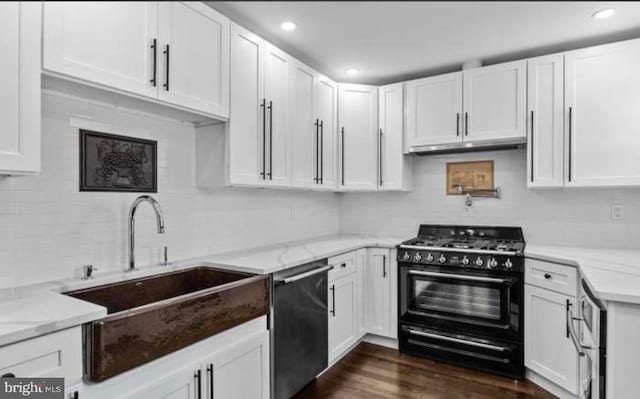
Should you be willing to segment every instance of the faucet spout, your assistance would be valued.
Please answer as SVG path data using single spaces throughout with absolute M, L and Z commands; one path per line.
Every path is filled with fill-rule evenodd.
M 157 200 L 150 196 L 146 195 L 142 195 L 135 199 L 130 208 L 128 220 L 128 237 L 129 241 L 128 256 L 128 270 L 132 271 L 136 270 L 135 263 L 135 217 L 136 211 L 139 205 L 144 202 L 148 202 L 152 207 L 155 213 L 158 234 L 162 234 L 165 232 L 164 215 L 161 207 Z

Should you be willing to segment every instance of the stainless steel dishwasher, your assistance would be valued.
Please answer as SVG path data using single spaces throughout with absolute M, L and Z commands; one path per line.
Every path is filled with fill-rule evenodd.
M 327 258 L 277 273 L 273 277 L 274 288 L 272 337 L 273 365 L 273 399 L 289 399 L 328 367 L 328 290 L 328 272 L 331 268 L 327 263 Z

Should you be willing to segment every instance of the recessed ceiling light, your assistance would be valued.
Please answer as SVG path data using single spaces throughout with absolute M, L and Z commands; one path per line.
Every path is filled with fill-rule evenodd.
M 602 19 L 610 17 L 615 14 L 615 10 L 613 9 L 602 9 L 592 14 L 592 18 L 595 19 Z
M 292 22 L 288 21 L 284 22 L 280 25 L 280 26 L 282 30 L 287 31 L 292 31 L 296 29 L 296 24 Z
M 360 72 L 356 69 L 354 68 L 350 68 L 346 70 L 346 73 L 349 75 L 356 75 Z

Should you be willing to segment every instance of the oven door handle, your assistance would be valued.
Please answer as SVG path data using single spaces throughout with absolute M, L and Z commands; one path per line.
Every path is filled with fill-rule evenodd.
M 503 284 L 512 282 L 512 279 L 507 279 L 487 277 L 474 276 L 454 274 L 434 272 L 419 271 L 415 270 L 410 270 L 408 273 L 412 275 L 449 278 L 461 280 L 470 281 L 486 282 Z
M 445 341 L 473 346 L 491 350 L 503 352 L 509 349 L 508 348 L 500 346 L 482 343 L 452 337 L 429 333 L 412 329 L 406 329 L 410 334 Z

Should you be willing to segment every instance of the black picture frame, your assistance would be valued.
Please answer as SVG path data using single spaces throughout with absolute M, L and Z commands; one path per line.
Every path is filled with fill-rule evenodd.
M 80 129 L 79 134 L 79 191 L 84 192 L 126 192 L 157 193 L 157 141 Z

